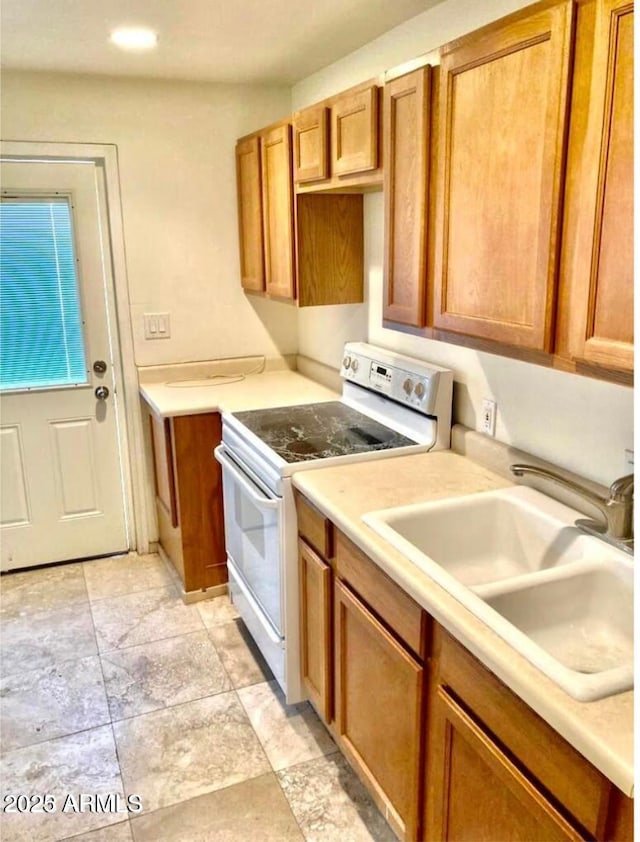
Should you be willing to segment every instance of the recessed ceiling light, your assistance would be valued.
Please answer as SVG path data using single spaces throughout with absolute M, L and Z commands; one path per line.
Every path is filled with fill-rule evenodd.
M 123 49 L 140 50 L 150 49 L 157 46 L 158 38 L 157 34 L 151 30 L 144 28 L 123 27 L 115 30 L 111 33 L 110 38 L 111 42 Z

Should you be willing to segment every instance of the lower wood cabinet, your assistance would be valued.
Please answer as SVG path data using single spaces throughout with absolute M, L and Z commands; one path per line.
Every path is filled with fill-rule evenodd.
M 583 839 L 629 842 L 633 839 L 633 800 L 627 797 L 435 621 L 318 510 L 298 494 L 296 501 L 298 511 L 303 681 L 311 701 L 343 752 L 400 839 L 415 842 L 447 840 L 458 842 L 546 842 Z
M 333 717 L 333 701 L 331 603 L 332 573 L 329 564 L 322 560 L 304 541 L 299 540 L 299 570 L 301 625 L 301 667 L 304 684 L 310 699 L 325 722 L 330 722 Z
M 430 711 L 431 758 L 428 778 L 429 794 L 425 837 L 430 840 L 454 840 L 474 842 L 493 842 L 498 839 L 514 842 L 577 840 L 584 838 L 541 793 L 472 717 L 442 687 L 438 687 Z
M 395 638 L 345 585 L 336 580 L 334 610 L 335 632 L 335 733 L 340 747 L 360 776 L 368 785 L 374 797 L 390 824 L 402 838 L 417 839 L 417 793 L 420 768 L 421 726 L 424 679 L 424 668 Z
M 221 440 L 221 418 L 219 413 L 211 413 L 161 418 L 150 412 L 151 439 L 153 448 L 158 526 L 161 546 L 181 577 L 185 594 L 200 592 L 218 586 L 224 586 L 227 579 L 221 468 L 212 456 L 213 449 Z

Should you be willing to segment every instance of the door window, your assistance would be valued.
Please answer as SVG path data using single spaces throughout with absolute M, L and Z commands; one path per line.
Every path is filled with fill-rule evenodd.
M 72 222 L 72 210 L 69 197 L 40 197 L 2 197 L 0 210 L 0 390 L 8 391 L 84 385 L 88 379 Z

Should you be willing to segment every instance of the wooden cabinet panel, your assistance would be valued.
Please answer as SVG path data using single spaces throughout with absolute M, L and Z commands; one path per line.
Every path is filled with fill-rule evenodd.
M 569 76 L 572 53 L 573 2 L 565 0 L 521 13 L 478 32 L 444 50 L 440 73 L 440 163 L 438 182 L 434 323 L 436 327 L 533 349 L 552 350 L 557 264 Z
M 265 290 L 264 263 L 264 245 L 263 238 L 261 170 L 259 138 L 253 137 L 239 142 L 236 147 L 236 166 L 241 274 L 243 288 L 250 291 L 259 292 Z
M 331 569 L 304 541 L 299 540 L 300 617 L 301 637 L 301 666 L 303 682 L 310 699 L 323 719 L 328 723 L 332 720 L 332 703 L 333 695 L 332 669 L 331 590 L 332 574 Z
M 584 74 L 591 70 L 590 87 L 575 81 L 572 109 L 577 115 L 572 127 L 568 177 L 566 230 L 573 236 L 565 242 L 562 283 L 567 296 L 563 303 L 569 327 L 568 351 L 572 357 L 596 364 L 631 371 L 633 367 L 633 39 L 634 4 L 628 0 L 596 0 L 594 8 L 579 8 L 578 38 L 588 25 L 589 15 L 595 13 L 592 65 L 583 69 Z
M 443 688 L 438 687 L 432 698 L 429 749 L 428 787 L 432 790 L 431 809 L 427 813 L 427 839 L 432 840 L 454 840 L 458 842 L 494 842 L 499 839 L 514 842 L 530 842 L 534 840 L 577 840 L 585 838 L 569 823 L 467 713 Z
M 293 150 L 294 156 L 294 179 L 296 183 L 310 182 L 327 179 L 329 175 L 328 134 L 329 108 L 322 106 L 313 106 L 295 114 L 293 118 L 294 144 Z
M 340 532 L 336 529 L 336 570 L 339 576 L 347 582 L 391 629 L 418 655 L 424 660 L 428 645 L 428 614 L 415 602 L 370 559 Z
M 364 256 L 363 199 L 361 195 L 325 195 L 309 194 L 297 196 L 298 303 L 300 307 L 333 304 L 359 303 L 363 301 L 364 287 Z
M 173 528 L 178 527 L 178 517 L 175 484 L 173 458 L 172 435 L 170 419 L 160 417 L 150 412 L 151 439 L 153 451 L 156 500 L 163 506 Z
M 430 128 L 430 92 L 431 68 L 427 66 L 385 84 L 383 106 L 385 223 L 384 302 L 383 317 L 389 320 L 419 327 L 426 324 L 427 265 L 426 242 L 428 223 L 428 195 Z
M 530 774 L 532 778 L 542 782 L 547 792 L 573 816 L 594 838 L 603 839 L 609 794 L 613 787 L 588 761 L 464 648 L 437 624 L 434 633 L 434 659 L 438 667 L 437 682 L 445 687 L 465 704 L 493 736 Z
M 207 413 L 199 415 L 179 416 L 172 419 L 174 437 L 176 476 L 178 492 L 181 537 L 184 569 L 184 587 L 187 592 L 224 584 L 227 580 L 221 468 L 212 455 L 213 448 L 221 442 L 221 417 L 219 413 Z
M 332 523 L 296 490 L 295 496 L 299 535 L 304 538 L 306 542 L 326 559 L 333 559 L 334 531 Z
M 288 123 L 277 127 L 264 134 L 261 140 L 262 193 L 266 291 L 270 296 L 288 299 L 295 299 L 293 207 L 291 143 L 291 128 Z
M 406 839 L 417 839 L 417 831 L 422 705 L 424 669 L 339 581 L 335 583 L 335 631 L 336 729 L 340 747 L 368 784 L 391 824 Z
M 331 167 L 333 175 L 346 175 L 375 169 L 378 164 L 378 87 L 373 85 L 363 90 L 345 94 L 335 98 L 331 108 Z

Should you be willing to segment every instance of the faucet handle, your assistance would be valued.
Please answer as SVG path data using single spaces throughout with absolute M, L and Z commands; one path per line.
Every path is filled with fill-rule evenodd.
M 629 474 L 614 480 L 610 487 L 610 498 L 617 502 L 622 502 L 630 500 L 633 496 L 634 490 L 634 474 Z

